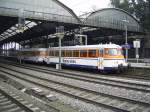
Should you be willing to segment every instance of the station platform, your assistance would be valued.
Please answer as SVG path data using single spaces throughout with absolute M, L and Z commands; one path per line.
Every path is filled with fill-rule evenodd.
M 137 63 L 129 62 L 131 65 L 131 67 L 140 68 L 150 68 L 150 63 Z
M 131 67 L 140 68 L 150 68 L 150 58 L 148 58 L 138 59 L 138 62 L 137 59 L 134 58 L 129 58 L 128 61 L 129 64 L 130 62 Z

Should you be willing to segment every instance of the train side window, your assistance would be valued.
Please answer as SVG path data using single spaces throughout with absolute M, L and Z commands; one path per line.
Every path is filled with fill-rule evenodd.
M 50 57 L 51 55 L 52 57 L 52 51 L 50 50 L 48 52 Z
M 65 57 L 65 50 L 62 50 L 62 57 Z
M 34 53 L 33 51 L 31 55 L 34 56 L 39 56 L 40 55 L 40 51 L 34 51 Z
M 67 50 L 66 53 L 66 57 L 72 57 L 72 51 L 71 50 Z
M 96 50 L 89 50 L 88 52 L 88 56 L 91 57 L 96 57 Z
M 49 52 L 50 57 L 51 56 L 53 56 L 53 51 L 51 49 Z
M 44 51 L 40 51 L 40 56 L 45 56 L 46 54 L 46 52 Z
M 109 50 L 107 49 L 105 49 L 105 55 L 108 55 L 109 54 Z
M 79 50 L 73 50 L 73 57 L 79 57 Z
M 68 50 L 66 50 L 66 57 L 68 57 Z
M 69 53 L 69 57 L 72 57 L 72 50 L 70 50 Z
M 48 54 L 48 56 L 51 56 L 51 51 L 49 49 Z
M 52 54 L 52 56 L 55 56 L 55 51 L 53 49 Z
M 27 51 L 27 56 L 31 56 L 32 51 L 31 53 L 31 51 Z
M 56 50 L 55 52 L 55 56 L 58 57 L 59 55 L 59 50 Z
M 103 49 L 100 49 L 99 54 L 100 57 L 103 57 L 103 51 L 104 53 Z
M 87 50 L 81 50 L 80 53 L 80 57 L 87 57 Z
M 33 52 L 32 56 L 37 56 L 41 55 L 41 51 L 35 51 L 37 52 Z
M 35 52 L 29 51 L 28 52 L 28 56 L 34 56 Z
M 30 51 L 27 51 L 27 56 L 30 56 L 31 52 L 30 54 Z
M 34 56 L 35 52 L 29 51 L 28 50 L 28 54 L 29 58 L 30 56 Z
M 27 51 L 24 51 L 23 54 L 25 56 L 27 56 Z
M 49 51 L 49 56 L 54 56 L 54 51 L 52 50 Z

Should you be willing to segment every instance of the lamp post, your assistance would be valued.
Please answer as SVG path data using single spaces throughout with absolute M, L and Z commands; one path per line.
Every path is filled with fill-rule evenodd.
M 56 34 L 59 39 L 59 70 L 61 70 L 61 40 L 64 36 L 64 26 L 58 26 L 60 27 L 56 27 Z
M 125 30 L 125 47 L 126 45 L 125 50 L 125 55 L 126 59 L 125 57 L 127 63 L 128 57 L 128 48 L 127 47 L 128 43 L 127 36 L 128 36 L 127 32 L 128 34 L 127 29 L 127 23 L 129 23 L 129 21 L 127 20 L 121 20 L 124 22 Z

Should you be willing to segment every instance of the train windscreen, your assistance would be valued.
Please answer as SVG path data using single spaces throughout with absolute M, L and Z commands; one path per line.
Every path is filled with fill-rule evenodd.
M 121 49 L 111 48 L 106 50 L 105 49 L 105 54 L 108 55 L 113 56 L 118 55 L 122 55 L 122 50 Z

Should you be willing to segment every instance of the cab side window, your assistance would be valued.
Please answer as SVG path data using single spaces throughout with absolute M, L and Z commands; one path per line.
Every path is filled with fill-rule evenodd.
M 100 57 L 103 57 L 104 50 L 102 49 L 100 49 L 99 54 Z

